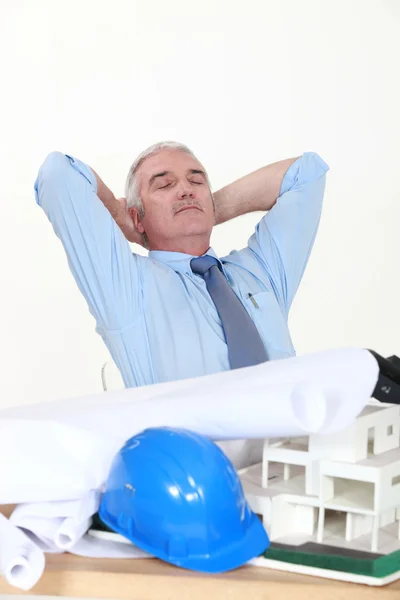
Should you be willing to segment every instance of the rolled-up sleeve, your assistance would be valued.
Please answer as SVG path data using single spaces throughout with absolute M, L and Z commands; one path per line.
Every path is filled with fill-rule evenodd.
M 75 158 L 59 152 L 53 152 L 47 156 L 41 167 L 34 185 L 35 198 L 38 205 L 43 209 L 65 250 L 69 266 L 79 288 L 86 300 L 90 311 L 100 329 L 116 331 L 124 329 L 133 323 L 140 308 L 140 276 L 138 258 L 132 251 L 129 244 L 107 209 L 97 196 L 97 182 L 93 171 L 86 165 Z
M 316 236 L 320 221 L 326 182 L 326 173 L 329 167 L 318 154 L 310 152 L 304 154 L 291 165 L 285 175 L 281 186 L 280 195 L 275 205 L 261 220 L 257 225 L 254 233 L 249 240 L 248 247 L 264 264 L 282 309 L 288 314 L 289 310 L 305 270 Z

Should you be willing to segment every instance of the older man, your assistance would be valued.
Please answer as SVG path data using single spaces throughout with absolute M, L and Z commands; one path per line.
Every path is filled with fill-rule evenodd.
M 212 194 L 206 170 L 186 146 L 171 142 L 164 142 L 151 147 L 139 156 L 130 169 L 127 180 L 125 198 L 117 199 L 93 169 L 76 158 L 56 152 L 50 154 L 41 167 L 35 185 L 36 200 L 45 212 L 66 251 L 70 268 L 96 322 L 96 326 L 122 376 L 126 387 L 130 387 L 198 376 L 295 355 L 288 325 L 288 314 L 312 249 L 320 218 L 328 166 L 316 153 L 310 153 L 266 166 Z M 265 212 L 244 248 L 230 252 L 227 256 L 218 257 L 209 244 L 213 226 L 252 211 Z M 148 249 L 148 257 L 133 253 L 129 242 L 137 242 Z

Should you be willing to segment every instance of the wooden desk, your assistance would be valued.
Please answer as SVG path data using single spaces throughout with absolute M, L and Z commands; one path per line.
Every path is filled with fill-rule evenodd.
M 25 595 L 48 595 L 55 596 L 140 600 L 170 600 L 178 598 L 194 600 L 318 600 L 348 600 L 351 594 L 354 600 L 400 600 L 400 581 L 382 588 L 375 588 L 280 572 L 258 567 L 245 566 L 232 572 L 220 575 L 204 575 L 176 568 L 155 559 L 89 559 L 67 554 L 57 555 L 47 554 L 46 559 L 46 569 L 38 584 L 28 593 L 9 585 L 4 579 L 0 577 L 0 594 Z M 5 514 L 10 512 L 2 507 Z

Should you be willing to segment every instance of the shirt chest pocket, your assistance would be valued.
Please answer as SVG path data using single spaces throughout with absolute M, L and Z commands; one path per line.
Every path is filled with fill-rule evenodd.
M 245 298 L 245 306 L 252 318 L 260 334 L 267 349 L 271 350 L 275 349 L 288 355 L 294 355 L 294 350 L 286 318 L 283 314 L 273 292 L 260 292 Z

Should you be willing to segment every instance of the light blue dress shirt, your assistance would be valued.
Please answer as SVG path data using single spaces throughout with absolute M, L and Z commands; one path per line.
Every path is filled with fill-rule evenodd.
M 35 184 L 35 200 L 42 207 L 64 247 L 72 273 L 96 323 L 96 331 L 100 334 L 120 372 L 126 387 L 131 387 L 210 374 L 229 369 L 228 354 L 220 319 L 202 278 L 192 273 L 190 266 L 191 255 L 164 251 L 150 251 L 147 257 L 135 254 L 119 228 L 96 194 L 97 188 L 96 178 L 89 167 L 76 158 L 54 151 L 46 159 L 40 169 Z M 283 180 L 278 201 L 273 208 L 262 217 L 245 247 L 218 258 L 211 247 L 207 253 L 220 259 L 224 273 L 256 324 L 271 360 L 293 356 L 295 352 L 288 327 L 288 313 L 306 266 L 316 235 L 320 219 L 328 166 L 316 153 L 305 153 L 290 166 Z

